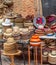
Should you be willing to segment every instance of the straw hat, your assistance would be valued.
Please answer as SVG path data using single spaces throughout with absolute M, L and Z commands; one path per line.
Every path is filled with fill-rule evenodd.
M 13 29 L 14 30 L 19 30 L 19 27 L 18 26 L 14 26 Z
M 56 50 L 52 50 L 51 54 L 54 55 L 56 55 Z
M 19 28 L 18 26 L 14 26 L 13 29 L 13 33 L 12 31 L 13 34 L 11 35 L 19 35 L 19 31 L 20 33 Z
M 36 34 L 34 35 L 30 38 L 30 45 L 34 46 L 38 46 L 42 43 L 40 43 L 41 41 L 38 35 Z
M 20 29 L 20 34 L 28 34 L 29 32 L 28 28 L 20 28 L 19 31 Z
M 11 36 L 12 34 L 12 29 L 10 28 L 8 28 L 4 34 L 6 36 Z
M 11 37 L 7 39 L 7 43 L 16 43 L 16 42 L 13 37 Z
M 10 19 L 5 19 L 5 22 L 2 23 L 3 26 L 12 26 L 14 24 L 10 22 Z

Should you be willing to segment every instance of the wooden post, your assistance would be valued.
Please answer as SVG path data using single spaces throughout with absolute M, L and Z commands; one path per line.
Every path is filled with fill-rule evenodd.
M 36 59 L 35 52 L 35 46 L 34 49 L 34 65 L 36 64 L 35 59 Z
M 41 0 L 35 0 L 35 13 L 36 11 L 35 16 L 40 16 L 38 15 L 42 16 L 43 15 L 42 10 L 42 5 Z
M 42 65 L 42 45 L 40 46 L 41 48 L 41 65 Z
M 36 65 L 37 65 L 37 46 L 35 47 L 36 55 Z
M 12 55 L 10 56 L 11 62 L 11 64 L 9 65 L 15 65 L 14 60 L 14 55 Z
M 28 44 L 28 65 L 30 65 L 30 46 Z

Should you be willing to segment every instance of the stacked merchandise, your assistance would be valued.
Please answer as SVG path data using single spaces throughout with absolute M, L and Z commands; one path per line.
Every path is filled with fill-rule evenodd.
M 41 41 L 38 35 L 36 34 L 34 34 L 30 39 L 30 45 L 35 46 L 39 46 L 41 43 Z
M 53 15 L 46 17 L 46 24 L 44 19 L 42 19 L 42 17 L 39 17 L 34 19 L 34 25 L 37 29 L 35 30 L 35 32 L 38 36 L 47 36 L 47 37 L 55 36 L 55 33 L 56 33 L 56 16 Z M 50 51 L 51 51 L 51 49 L 55 49 L 56 48 L 56 43 L 55 43 L 55 40 L 52 40 L 52 39 L 46 39 L 44 40 L 45 43 L 42 44 L 42 47 L 44 52 L 43 52 L 43 62 L 49 62 L 50 64 L 56 64 L 55 61 L 56 60 L 56 55 L 55 54 L 56 54 L 56 52 L 54 52 L 52 56 Z M 54 61 L 50 59 L 54 59 Z M 43 23 L 45 23 L 45 25 Z M 53 56 L 54 54 L 55 56 Z M 43 26 L 42 25 L 43 25 Z M 54 58 L 55 57 L 55 58 Z
M 12 30 L 13 29 L 10 28 L 6 29 L 6 30 L 3 34 L 3 39 L 8 39 L 6 38 L 12 37 Z
M 48 62 L 53 65 L 56 65 L 56 50 L 51 50 L 53 51 L 49 53 L 48 58 Z
M 28 41 L 29 39 L 29 33 L 30 35 L 28 28 L 20 28 L 21 39 L 24 41 Z
M 3 46 L 4 48 L 4 53 L 9 53 L 7 54 L 11 53 L 9 54 L 16 53 L 18 52 L 17 45 L 14 39 L 15 38 L 10 38 L 12 37 L 8 38 L 6 42 L 5 42 Z M 10 41 L 9 42 L 9 40 L 10 40 Z
M 18 29 L 21 29 L 17 26 L 14 26 L 13 29 L 12 34 L 12 38 L 13 36 L 15 40 L 20 40 L 21 36 L 20 35 L 20 30 Z
M 42 29 L 36 29 L 35 32 L 37 34 L 40 36 L 44 36 L 45 35 L 45 31 Z
M 24 24 L 23 25 L 24 19 L 21 15 L 22 14 L 18 14 L 16 18 L 15 19 L 15 25 L 20 26 L 18 27 L 23 28 Z
M 3 32 L 7 31 L 6 30 L 6 29 L 11 28 L 12 28 L 13 24 L 13 23 L 10 22 L 10 19 L 5 19 L 5 22 L 2 23 L 3 28 Z

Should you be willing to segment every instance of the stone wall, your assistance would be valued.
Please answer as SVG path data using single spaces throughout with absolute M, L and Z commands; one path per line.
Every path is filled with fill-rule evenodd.
M 38 5 L 39 1 L 39 0 L 13 0 L 14 4 L 13 7 L 13 11 L 16 13 L 22 14 L 23 17 L 26 17 L 28 15 L 37 15 L 35 14 L 39 13 L 39 3 Z M 42 6 L 41 4 L 40 8 L 41 9 L 40 13 L 42 16 Z M 40 5 L 41 3 L 41 0 L 40 1 Z
M 19 14 L 23 14 L 22 15 L 24 18 L 28 15 L 35 15 L 33 16 L 38 15 L 39 11 L 39 1 L 40 1 L 40 13 L 42 16 L 42 9 L 41 0 L 15 0 L 11 0 L 13 1 L 13 5 L 9 7 L 8 6 L 5 10 L 5 13 L 2 14 L 4 14 L 8 13 L 12 11 Z M 1 1 L 2 1 L 3 4 L 4 0 L 2 0 L 0 0 L 0 4 L 1 6 Z M 7 1 L 8 1 L 9 0 L 7 0 Z M 4 5 L 5 5 L 5 4 L 4 3 Z

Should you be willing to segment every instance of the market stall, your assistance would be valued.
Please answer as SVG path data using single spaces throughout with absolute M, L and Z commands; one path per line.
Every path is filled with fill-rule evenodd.
M 7 1 L 5 0 L 0 2 L 2 3 L 0 6 L 0 11 L 1 9 L 0 16 L 0 49 L 1 47 L 0 52 L 0 61 L 1 65 L 2 65 L 1 55 L 5 55 L 11 57 L 12 63 L 11 61 L 11 65 L 15 65 L 14 62 L 14 56 L 16 55 L 20 55 L 22 53 L 24 64 L 25 65 L 26 63 L 26 59 L 25 60 L 26 56 L 25 53 L 27 50 L 27 57 L 28 61 L 27 62 L 29 62 L 28 64 L 30 65 L 31 62 L 30 61 L 31 57 L 30 59 L 30 55 L 33 59 L 34 57 L 34 62 L 36 62 L 35 65 L 37 65 L 37 63 L 40 63 L 42 65 L 43 63 L 47 63 L 55 65 L 56 63 L 56 15 L 52 13 L 49 15 L 45 17 L 43 15 L 42 11 L 41 0 L 36 0 L 33 2 L 32 0 L 26 1 L 22 0 L 22 2 L 20 2 L 22 5 L 16 8 L 15 8 L 16 6 L 15 5 L 19 3 L 13 3 L 16 1 L 8 0 Z M 17 9 L 20 7 L 23 7 L 18 10 Z M 20 54 L 18 50 L 22 51 L 20 52 Z M 40 55 L 41 56 L 41 60 L 40 57 Z M 30 3 L 32 4 L 31 6 Z M 41 50 L 38 49 L 40 48 Z M 27 4 L 28 2 L 28 6 Z M 37 3 L 35 4 L 33 3 Z M 26 9 L 25 7 L 26 5 Z M 32 6 L 32 8 L 30 7 Z M 14 10 L 13 8 L 14 6 Z M 33 8 L 35 7 L 35 9 Z M 17 11 L 15 11 L 16 9 Z M 37 58 L 38 56 L 39 58 Z M 2 50 L 4 51 L 1 51 Z M 33 6 L 34 5 L 34 7 Z

